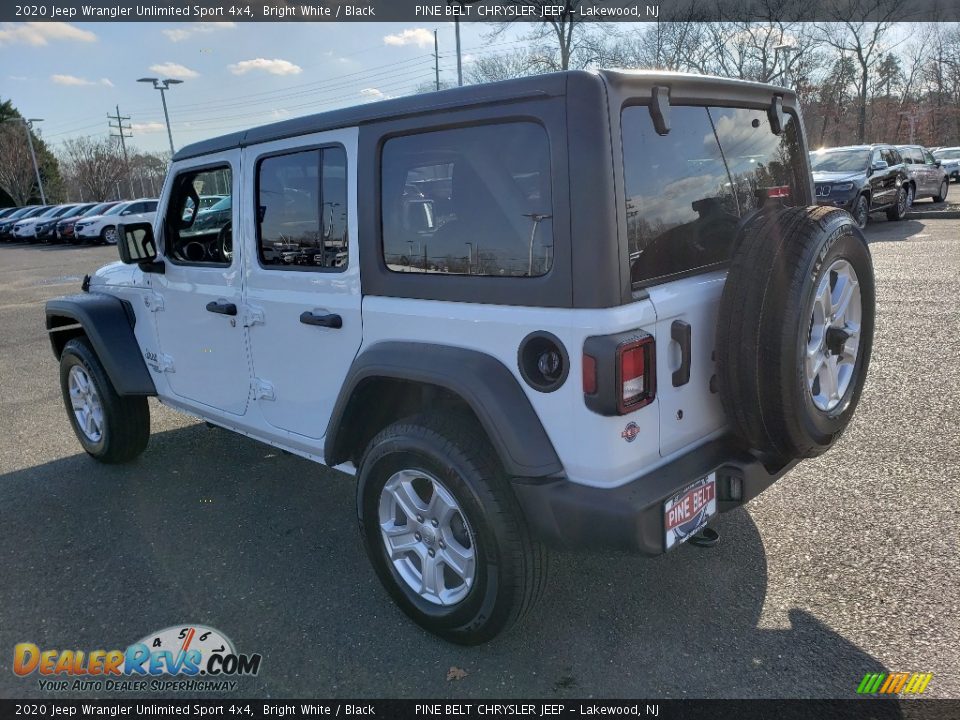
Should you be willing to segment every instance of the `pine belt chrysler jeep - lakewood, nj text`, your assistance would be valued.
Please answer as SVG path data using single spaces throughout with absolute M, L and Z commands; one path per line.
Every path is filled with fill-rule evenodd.
M 146 449 L 149 432 L 149 395 L 173 408 L 356 476 L 360 533 L 376 573 L 399 606 L 419 624 L 454 642 L 477 643 L 491 638 L 530 610 L 544 586 L 548 545 L 660 554 L 701 533 L 717 514 L 746 504 L 801 460 L 827 452 L 853 417 L 867 370 L 873 333 L 874 281 L 870 254 L 861 232 L 845 209 L 816 206 L 799 110 L 792 90 L 760 84 L 670 73 L 605 71 L 560 73 L 391 100 L 290 120 L 197 143 L 175 154 L 153 223 L 117 220 L 119 262 L 102 268 L 84 283 L 84 293 L 47 302 L 46 319 L 68 416 L 85 451 L 102 462 L 128 461 Z M 214 191 L 224 198 L 203 210 L 200 198 Z

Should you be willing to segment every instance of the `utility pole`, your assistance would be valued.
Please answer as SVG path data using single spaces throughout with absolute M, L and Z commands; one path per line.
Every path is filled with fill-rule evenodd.
M 28 142 L 36 178 L 43 206 L 47 204 L 46 200 L 45 193 L 32 139 L 32 130 L 34 122 L 42 122 L 42 119 L 36 118 L 27 119 L 20 117 L 12 117 L 3 122 L 23 122 L 26 131 Z
M 108 124 L 111 131 L 117 130 L 117 133 L 110 132 L 110 137 L 118 137 L 122 150 L 124 162 L 124 173 L 126 176 L 131 196 L 135 195 L 132 181 L 130 173 L 129 159 L 125 143 L 125 139 L 132 138 L 132 129 L 130 125 L 124 125 L 124 121 L 129 121 L 130 117 L 121 115 L 117 104 L 115 117 L 108 113 Z M 116 120 L 116 125 L 109 121 Z M 130 134 L 126 134 L 129 130 Z
M 435 87 L 438 92 L 440 90 L 439 67 L 438 33 L 438 32 L 435 28 L 434 33 L 434 41 L 435 49 L 434 53 L 435 65 Z
M 910 144 L 914 144 L 915 140 L 915 131 L 917 120 L 926 115 L 925 111 L 914 110 L 912 111 L 901 111 L 899 115 L 906 117 L 909 123 Z

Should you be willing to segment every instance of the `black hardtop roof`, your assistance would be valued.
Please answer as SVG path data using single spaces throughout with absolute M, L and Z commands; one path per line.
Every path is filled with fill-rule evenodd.
M 674 72 L 638 70 L 611 70 L 585 71 L 574 70 L 532 76 L 408 96 L 308 115 L 215 137 L 185 146 L 172 157 L 176 161 L 270 141 L 390 119 L 413 116 L 444 109 L 465 108 L 489 103 L 540 97 L 554 97 L 566 94 L 568 79 L 575 75 L 600 83 L 605 82 L 614 87 L 628 87 L 636 94 L 648 94 L 654 85 L 668 85 L 672 92 L 700 95 L 710 100 L 730 94 L 739 97 L 747 95 L 769 97 L 775 94 L 783 95 L 787 104 L 795 104 L 795 94 L 789 89 L 754 82 Z

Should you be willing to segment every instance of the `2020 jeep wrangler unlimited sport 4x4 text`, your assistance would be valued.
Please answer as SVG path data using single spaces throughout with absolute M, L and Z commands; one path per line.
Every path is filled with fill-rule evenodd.
M 868 368 L 874 320 L 874 280 L 869 247 L 847 211 L 815 206 L 805 140 L 795 96 L 787 88 L 671 73 L 605 71 L 560 73 L 403 98 L 291 120 L 196 143 L 175 154 L 154 221 L 118 227 L 120 262 L 104 267 L 84 283 L 84 293 L 47 302 L 46 319 L 68 415 L 83 449 L 102 462 L 130 461 L 145 449 L 150 431 L 147 398 L 356 476 L 359 527 L 372 564 L 393 600 L 420 625 L 456 643 L 478 643 L 497 635 L 531 608 L 544 587 L 547 545 L 660 554 L 702 531 L 716 514 L 745 504 L 804 459 L 828 451 L 853 416 Z M 214 208 L 201 208 L 200 195 L 224 195 Z

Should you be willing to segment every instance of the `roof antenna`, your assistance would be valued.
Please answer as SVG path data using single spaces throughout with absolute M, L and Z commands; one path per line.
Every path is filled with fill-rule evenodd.
M 664 86 L 653 86 L 649 108 L 649 112 L 657 134 L 662 136 L 667 135 L 670 131 L 670 109 L 669 88 Z

